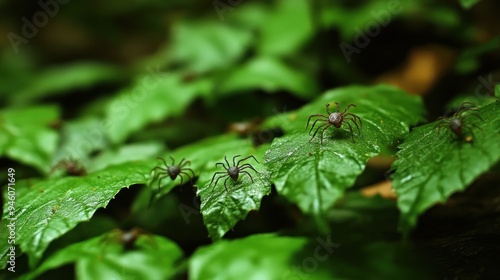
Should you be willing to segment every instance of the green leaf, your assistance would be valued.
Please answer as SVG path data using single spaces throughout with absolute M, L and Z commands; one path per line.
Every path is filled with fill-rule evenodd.
M 494 88 L 495 94 L 495 96 L 498 98 L 500 98 L 500 84 L 496 84 L 498 85 L 495 85 L 495 90 Z
M 173 242 L 161 236 L 156 236 L 142 235 L 136 240 L 135 247 L 130 250 L 124 250 L 121 244 L 111 239 L 117 235 L 112 232 L 95 238 L 73 244 L 60 250 L 45 261 L 35 270 L 25 275 L 20 279 L 34 279 L 45 272 L 62 266 L 67 264 L 74 263 L 76 267 L 76 275 L 78 279 L 168 279 L 173 276 L 177 265 L 183 254 L 180 248 Z
M 229 178 L 227 185 L 228 191 L 223 187 L 225 178 L 221 179 L 213 191 L 209 185 L 215 172 L 221 172 L 225 170 L 214 165 L 218 162 L 224 162 L 224 155 L 231 161 L 234 155 L 242 155 L 239 159 L 252 155 L 261 163 L 263 154 L 268 146 L 264 145 L 255 150 L 249 139 L 241 139 L 234 135 L 224 135 L 217 137 L 209 138 L 190 145 L 185 146 L 165 156 L 167 163 L 172 164 L 167 156 L 172 156 L 178 164 L 182 158 L 191 161 L 190 167 L 199 178 L 197 182 L 198 194 L 201 198 L 201 212 L 203 216 L 204 223 L 208 230 L 210 237 L 214 240 L 218 240 L 240 220 L 244 219 L 251 210 L 258 210 L 263 196 L 269 194 L 271 190 L 268 172 L 259 164 L 252 159 L 242 162 L 251 164 L 259 173 L 247 169 L 252 176 L 254 182 L 245 174 L 240 174 L 239 180 L 235 183 Z M 180 182 L 180 178 L 173 181 L 168 179 L 163 181 L 162 189 L 159 195 L 167 193 Z M 156 182 L 151 188 L 157 188 Z
M 22 109 L 11 109 L 0 111 L 0 155 L 4 155 L 28 165 L 35 167 L 46 174 L 50 169 L 52 156 L 56 149 L 58 138 L 57 132 L 49 126 L 58 122 L 59 115 L 59 111 L 57 107 L 53 106 L 41 106 L 39 107 L 33 107 Z
M 94 172 L 100 170 L 112 165 L 116 165 L 128 162 L 135 161 L 153 159 L 163 150 L 163 144 L 156 142 L 150 142 L 148 143 L 136 143 L 122 146 L 115 150 L 108 150 L 103 152 L 93 159 L 89 165 L 88 172 Z
M 219 89 L 222 93 L 229 92 L 235 92 L 256 89 L 261 89 L 268 92 L 275 92 L 279 90 L 285 90 L 305 99 L 310 98 L 317 93 L 317 85 L 311 77 L 302 72 L 296 70 L 275 58 L 269 57 L 259 57 L 250 61 L 246 64 L 238 68 L 225 77 L 223 82 Z
M 319 236 L 312 239 L 301 237 L 294 237 L 278 236 L 274 234 L 256 234 L 249 237 L 228 241 L 224 240 L 198 249 L 189 260 L 189 272 L 190 279 L 238 279 L 242 280 L 251 279 L 334 279 L 366 279 L 366 275 L 370 275 L 370 279 L 428 279 L 430 275 L 426 274 L 426 270 L 414 256 L 411 248 L 380 242 L 373 242 L 366 244 L 357 242 L 341 244 L 334 242 L 335 240 L 329 236 Z
M 458 108 L 462 103 L 467 102 L 474 104 L 474 106 L 481 106 L 486 105 L 495 101 L 496 101 L 496 98 L 491 95 L 484 94 L 480 94 L 474 95 L 467 94 L 465 95 L 459 95 L 452 99 L 446 106 L 447 112 L 452 112 Z M 483 90 L 486 92 L 486 89 Z
M 37 74 L 22 90 L 12 95 L 12 102 L 16 104 L 31 102 L 36 99 L 66 92 L 77 89 L 87 88 L 94 85 L 105 82 L 115 81 L 123 76 L 123 72 L 117 67 L 100 63 L 89 63 L 85 62 L 72 64 L 65 66 L 54 67 Z
M 186 64 L 186 68 L 197 73 L 202 73 L 223 68 L 234 65 L 243 55 L 249 47 L 252 41 L 252 35 L 249 30 L 242 29 L 238 29 L 232 26 L 204 21 L 197 23 L 184 23 L 174 26 L 173 31 L 173 44 L 171 45 L 170 56 L 174 62 L 180 62 Z
M 51 241 L 59 237 L 73 228 L 80 222 L 89 220 L 98 208 L 105 207 L 108 203 L 122 188 L 137 184 L 147 184 L 149 171 L 153 167 L 151 163 L 139 162 L 130 162 L 125 164 L 111 167 L 84 177 L 75 177 L 57 178 L 36 182 L 24 181 L 23 185 L 17 183 L 16 209 L 14 217 L 16 221 L 16 244 L 20 245 L 21 250 L 28 254 L 31 267 L 36 264 Z M 2 266 L 6 257 L 3 246 L 7 246 L 7 240 L 1 240 Z M 5 219 L 11 216 L 6 207 L 4 207 L 3 224 L 10 221 Z M 19 191 L 24 189 L 24 194 L 20 195 Z
M 460 0 L 460 2 L 462 6 L 463 7 L 467 9 L 468 9 L 477 4 L 480 0 Z
M 479 176 L 490 169 L 500 158 L 500 101 L 479 108 L 477 113 L 484 121 L 474 117 L 466 118 L 464 133 L 473 137 L 473 142 L 469 143 L 457 139 L 451 130 L 447 129 L 440 132 L 435 127 L 437 122 L 415 128 L 408 136 L 400 148 L 397 161 L 392 165 L 396 172 L 393 176 L 393 186 L 398 196 L 398 206 L 401 212 L 401 225 L 405 231 L 416 225 L 418 216 L 433 205 L 440 202 L 445 202 L 452 193 L 463 190 Z M 469 129 L 474 130 L 471 136 Z
M 298 237 L 281 237 L 274 234 L 257 234 L 246 238 L 228 241 L 224 240 L 208 246 L 198 249 L 191 258 L 189 264 L 189 278 L 195 280 L 200 279 L 284 279 L 283 276 L 291 267 L 294 254 L 298 253 L 307 243 L 307 239 Z
M 420 97 L 410 96 L 403 91 L 392 87 L 381 85 L 371 87 L 355 86 L 347 87 L 329 91 L 315 101 L 294 112 L 277 116 L 267 122 L 266 125 L 282 126 L 285 130 L 293 132 L 281 138 L 275 139 L 265 156 L 265 162 L 271 173 L 271 180 L 276 186 L 277 191 L 299 206 L 306 213 L 320 214 L 333 205 L 343 194 L 345 190 L 353 185 L 357 177 L 363 172 L 367 160 L 379 154 L 382 148 L 390 145 L 402 138 L 409 131 L 408 127 L 421 121 L 424 110 Z M 351 138 L 351 134 L 345 124 L 339 129 L 332 127 L 326 131 L 321 146 L 319 134 L 310 142 L 311 137 L 305 128 L 309 115 L 325 113 L 325 103 L 336 105 L 332 102 L 339 102 L 342 111 L 349 103 L 354 103 L 358 106 L 348 110 L 362 119 L 361 137 L 354 128 L 355 144 Z
M 104 149 L 109 144 L 105 136 L 104 122 L 96 117 L 89 118 L 83 118 L 72 121 L 64 122 L 62 125 L 60 137 L 60 142 L 51 163 L 56 164 L 62 160 L 66 159 L 70 159 L 82 161 L 86 159 L 93 152 Z
M 151 73 L 137 80 L 135 86 L 121 93 L 114 99 L 110 103 L 107 109 L 107 117 L 105 125 L 108 135 L 114 144 L 124 141 L 130 134 L 139 130 L 150 123 L 157 122 L 167 117 L 177 115 L 183 112 L 184 110 L 194 98 L 206 91 L 209 86 L 205 80 L 200 80 L 190 83 L 183 83 L 181 75 L 176 73 L 166 74 Z
M 201 205 L 200 210 L 203 216 L 203 220 L 208 230 L 210 236 L 213 240 L 217 240 L 223 237 L 225 233 L 234 227 L 238 221 L 244 219 L 251 210 L 259 210 L 262 197 L 270 194 L 271 190 L 269 179 L 269 173 L 261 165 L 249 160 L 258 173 L 248 170 L 252 175 L 253 181 L 245 174 L 240 174 L 238 182 L 234 183 L 229 178 L 226 191 L 223 181 L 226 179 L 221 179 L 216 187 L 210 186 L 208 180 L 198 192 L 198 194 L 201 198 Z M 215 172 L 225 171 L 222 168 L 209 170 Z M 208 179 L 209 176 L 203 176 L 202 179 Z M 236 154 L 233 151 L 232 155 Z
M 261 54 L 270 55 L 275 55 L 284 56 L 289 55 L 297 51 L 312 37 L 314 32 L 313 25 L 312 13 L 309 1 L 303 0 L 279 0 L 275 11 L 269 14 L 267 19 L 262 22 L 266 23 L 262 25 L 261 38 L 258 44 L 258 50 Z
M 468 48 L 463 51 L 457 59 L 455 66 L 455 70 L 459 73 L 463 75 L 473 73 L 471 72 L 477 71 L 481 63 L 480 59 L 486 55 L 494 52 L 500 48 L 500 36 L 497 36 L 487 42 L 476 45 Z M 489 85 L 482 80 L 489 79 L 489 77 L 479 76 L 478 79 L 481 83 L 481 85 L 487 88 L 492 85 Z M 489 89 L 481 89 L 486 91 Z

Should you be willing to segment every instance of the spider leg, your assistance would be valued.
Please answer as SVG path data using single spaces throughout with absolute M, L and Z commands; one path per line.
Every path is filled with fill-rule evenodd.
M 232 178 L 228 176 L 225 180 L 224 182 L 224 186 L 227 193 L 228 192 L 227 185 L 227 183 L 228 179 Z
M 249 168 L 256 172 L 256 173 L 260 173 L 258 171 L 254 169 L 254 167 L 247 163 L 247 164 L 242 165 L 239 169 L 239 171 L 241 171 L 247 168 Z
M 336 112 L 339 112 L 339 103 L 338 102 L 334 102 L 336 105 Z
M 324 121 L 325 123 L 329 122 L 326 120 L 318 119 L 314 121 L 312 126 L 311 129 L 310 129 L 308 134 L 310 134 L 312 130 L 313 130 L 315 126 L 318 121 Z
M 182 167 L 184 163 L 185 159 L 186 158 L 182 158 L 180 162 L 178 164 L 179 167 Z
M 467 124 L 467 128 L 470 132 L 471 131 L 473 130 L 469 128 L 472 127 L 473 127 L 479 130 L 482 130 L 480 127 L 474 124 L 470 123 Z
M 183 176 L 182 175 L 178 177 L 182 178 L 181 179 L 180 187 L 181 186 L 184 184 L 183 181 Z M 179 173 L 182 174 L 182 173 L 183 172 Z
M 347 118 L 345 118 L 347 124 L 349 124 L 347 121 L 349 120 L 354 123 L 358 131 L 358 134 L 361 135 L 360 129 L 356 121 L 357 120 L 350 117 Z
M 462 121 L 466 119 L 471 116 L 473 116 L 479 119 L 484 122 L 484 119 L 476 113 L 471 113 L 462 118 Z
M 182 171 L 178 174 L 185 174 L 189 179 L 193 179 L 191 178 L 195 176 L 191 176 L 191 174 L 190 174 L 185 171 Z
M 471 126 L 477 129 L 481 130 L 482 129 L 478 126 L 474 124 L 468 124 L 468 126 L 466 128 L 472 136 L 474 140 L 476 137 L 473 129 L 470 128 Z
M 160 160 L 161 160 L 166 167 L 168 167 L 168 165 L 165 160 L 164 158 L 158 157 L 156 158 Z
M 160 191 L 161 183 L 161 182 L 163 179 L 169 177 L 167 176 L 163 176 L 162 178 L 161 176 L 158 182 L 158 191 Z
M 362 127 L 363 123 L 362 125 L 362 121 L 360 117 L 354 114 L 350 113 L 346 113 L 346 115 L 353 117 L 355 120 L 355 122 L 358 121 L 360 122 L 360 127 Z
M 310 142 L 313 140 L 320 128 L 324 127 L 324 126 L 328 127 L 330 124 L 331 123 L 326 123 L 322 125 L 321 125 L 318 127 L 316 129 L 313 135 L 309 141 Z
M 225 168 L 227 167 L 223 164 L 225 163 L 219 162 L 215 164 L 216 168 L 218 165 L 222 165 L 223 168 L 227 170 L 229 168 Z
M 228 161 L 226 156 L 224 156 L 225 161 L 227 164 L 228 168 L 227 168 L 228 170 L 231 166 L 229 162 Z
M 168 172 L 168 170 L 160 167 L 161 166 L 157 166 L 151 170 L 150 173 L 157 170 L 158 169 L 159 169 L 165 172 Z
M 247 174 L 250 178 L 252 182 L 253 184 L 254 182 L 253 178 L 249 172 L 245 171 L 241 171 L 241 173 L 243 173 Z
M 171 156 L 168 157 L 172 160 L 172 165 L 175 165 L 175 159 Z
M 314 115 L 310 115 L 307 122 L 306 126 L 306 130 L 308 128 L 311 118 L 316 117 L 320 117 L 327 118 L 329 117 L 322 114 L 312 114 Z
M 354 104 L 349 104 L 344 110 L 342 114 L 344 115 L 348 110 L 350 107 L 356 107 L 356 105 Z
M 168 176 L 168 174 L 167 170 L 165 170 L 161 168 L 158 169 L 160 169 L 164 171 L 165 172 L 161 172 L 161 171 L 157 173 L 155 173 L 155 174 L 152 178 L 151 182 L 152 182 L 156 181 L 161 174 Z M 156 168 L 154 169 L 150 172 L 154 172 L 152 171 L 156 169 Z
M 320 142 L 321 146 L 323 144 L 324 132 L 326 130 L 330 127 L 330 124 L 329 124 L 322 130 L 321 135 Z
M 346 123 L 348 126 L 350 130 L 352 139 L 355 144 L 355 142 L 352 128 L 349 122 L 346 122 Z
M 216 175 L 221 174 L 226 174 L 227 176 L 227 172 L 215 172 L 209 185 L 209 186 L 212 185 L 214 178 L 215 180 Z M 216 182 L 215 186 L 217 184 Z M 220 176 L 219 177 L 220 179 Z
M 187 171 L 191 172 L 191 177 L 193 177 L 194 179 L 195 175 L 194 171 L 190 168 L 185 168 L 181 170 L 184 170 L 180 173 L 184 172 L 185 174 Z
M 249 156 L 238 161 L 236 165 L 233 166 L 239 166 L 240 162 L 241 162 L 250 158 L 252 158 L 258 163 L 259 163 L 257 159 L 252 155 L 250 156 Z
M 328 102 L 326 105 L 326 111 L 328 114 L 329 116 L 331 113 L 329 109 L 330 105 Z
M 193 184 L 193 182 L 192 181 L 194 176 L 192 177 L 186 172 L 180 172 L 180 174 L 184 174 L 186 176 L 189 181 L 189 183 L 190 181 L 192 186 Z
M 475 105 L 473 103 L 469 102 L 463 102 L 458 108 L 455 114 L 458 116 L 462 114 L 464 112 L 469 110 L 476 111 L 478 110 L 474 107 Z M 465 105 L 470 105 L 470 107 L 469 107 Z
M 179 167 L 182 167 L 187 165 L 188 166 L 192 165 L 191 164 L 191 161 L 187 160 L 182 164 L 183 165 L 179 164 Z M 184 159 L 181 161 L 182 162 Z
M 215 183 L 212 188 L 212 192 L 214 189 L 216 185 L 217 187 L 218 182 L 220 179 L 225 177 L 229 175 L 226 173 L 223 175 L 218 176 L 215 182 Z M 213 182 L 213 180 L 214 178 L 217 173 L 216 173 L 212 179 Z M 212 183 L 212 182 L 209 184 L 209 187 Z
M 236 158 L 242 156 L 240 155 L 236 155 L 235 157 L 234 155 L 232 162 L 233 162 L 233 166 L 236 166 L 235 160 Z

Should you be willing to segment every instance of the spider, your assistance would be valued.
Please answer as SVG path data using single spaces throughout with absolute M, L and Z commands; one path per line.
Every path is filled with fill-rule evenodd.
M 209 185 L 210 186 L 213 182 L 216 176 L 219 175 L 212 188 L 212 192 L 213 191 L 219 180 L 224 177 L 227 177 L 224 182 L 224 186 L 227 192 L 227 180 L 231 178 L 235 182 L 237 181 L 240 173 L 244 173 L 248 175 L 253 183 L 253 178 L 249 172 L 244 169 L 249 168 L 258 173 L 253 167 L 253 166 L 248 163 L 246 163 L 240 166 L 240 163 L 250 158 L 252 158 L 258 163 L 257 159 L 252 155 L 242 159 L 235 163 L 236 158 L 242 156 L 240 155 L 233 156 L 232 164 L 233 163 L 232 167 L 228 161 L 226 156 L 224 156 L 224 159 L 227 164 L 227 168 L 223 162 L 219 162 L 214 166 L 222 165 L 226 172 L 215 172 Z
M 313 140 L 319 130 L 323 128 L 321 132 L 321 138 L 320 143 L 323 144 L 323 134 L 330 126 L 334 126 L 336 128 L 340 128 L 343 122 L 346 121 L 346 123 L 349 127 L 351 134 L 353 142 L 355 142 L 354 139 L 353 130 L 351 124 L 347 121 L 351 121 L 356 127 L 360 135 L 360 125 L 362 127 L 362 123 L 361 118 L 354 114 L 350 113 L 346 113 L 348 109 L 352 106 L 357 107 L 353 104 L 348 105 L 343 112 L 339 112 L 339 105 L 337 102 L 333 102 L 336 104 L 336 112 L 331 113 L 329 109 L 330 104 L 326 104 L 326 111 L 329 115 L 319 114 L 314 114 L 309 117 L 307 122 L 306 129 L 308 128 L 311 118 L 318 117 L 314 122 L 309 132 L 309 135 L 314 128 L 317 122 L 323 122 L 325 123 L 317 127 L 312 137 L 309 141 L 310 142 Z M 357 120 L 361 124 L 358 126 Z
M 466 121 L 469 117 L 473 116 L 479 119 L 484 122 L 484 119 L 476 113 L 477 109 L 469 106 L 475 106 L 469 102 L 464 102 L 459 106 L 457 111 L 449 118 L 443 117 L 439 117 L 438 120 L 439 121 L 435 126 L 438 130 L 438 134 L 440 135 L 443 128 L 447 128 L 451 129 L 454 134 L 459 138 L 457 139 L 462 139 L 464 135 L 463 136 L 463 132 L 466 128 L 472 135 L 473 133 L 471 127 L 476 127 L 474 128 L 480 129 L 478 126 L 467 121 Z M 471 142 L 473 138 L 469 136 L 464 139 L 468 142 Z M 466 112 L 469 112 L 473 111 L 464 116 L 462 115 Z
M 129 250 L 134 249 L 137 239 L 142 236 L 146 237 L 145 241 L 152 247 L 156 247 L 156 243 L 151 234 L 144 230 L 137 227 L 135 227 L 127 231 L 120 229 L 115 229 L 103 236 L 103 238 L 99 241 L 108 243 L 109 242 L 115 242 L 121 244 L 125 250 Z
M 168 176 L 171 180 L 175 180 L 179 175 L 181 179 L 181 185 L 183 185 L 183 174 L 191 181 L 195 175 L 191 168 L 185 167 L 186 165 L 190 165 L 190 161 L 185 161 L 185 157 L 180 161 L 178 165 L 175 165 L 175 161 L 173 157 L 169 156 L 173 163 L 169 166 L 164 159 L 159 157 L 157 159 L 161 160 L 166 168 L 161 168 L 163 167 L 158 166 L 152 169 L 151 172 L 155 171 L 155 170 L 159 169 L 160 171 L 154 175 L 152 182 L 153 182 L 159 178 L 158 185 L 158 191 L 161 185 L 161 180 Z M 186 172 L 187 171 L 191 172 L 191 176 Z
M 63 159 L 53 166 L 50 172 L 50 173 L 54 173 L 56 170 L 63 169 L 68 176 L 82 176 L 87 174 L 85 167 L 79 162 L 73 159 Z

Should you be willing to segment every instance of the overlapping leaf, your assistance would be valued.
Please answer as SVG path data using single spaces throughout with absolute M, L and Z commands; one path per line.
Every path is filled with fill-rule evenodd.
M 422 102 L 418 97 L 410 96 L 403 91 L 392 87 L 380 85 L 371 87 L 353 86 L 329 91 L 317 100 L 294 112 L 276 116 L 267 122 L 267 126 L 281 126 L 290 133 L 281 138 L 275 139 L 265 156 L 265 162 L 271 173 L 271 180 L 276 186 L 278 192 L 297 204 L 304 211 L 308 213 L 319 214 L 333 205 L 343 194 L 345 190 L 353 185 L 356 179 L 363 172 L 367 160 L 380 153 L 381 147 L 388 146 L 401 139 L 409 130 L 409 126 L 417 123 L 422 120 L 423 110 Z M 362 119 L 363 124 L 360 136 L 353 124 L 355 143 L 351 138 L 351 133 L 344 123 L 340 129 L 330 128 L 325 132 L 322 145 L 320 144 L 321 132 L 312 140 L 305 127 L 309 115 L 325 113 L 325 104 L 329 103 L 335 108 L 334 102 L 339 102 L 341 110 L 353 102 L 358 107 L 352 107 L 348 110 Z
M 477 4 L 480 0 L 460 0 L 461 5 L 465 8 L 468 9 L 472 7 Z
M 233 65 L 243 55 L 250 45 L 252 37 L 250 30 L 239 29 L 234 26 L 203 22 L 203 23 L 182 23 L 173 27 L 173 43 L 170 52 L 171 61 L 179 63 L 184 63 L 186 68 L 197 73 L 201 73 L 228 67 Z
M 165 74 L 152 72 L 138 79 L 135 85 L 131 88 L 124 91 L 111 101 L 107 109 L 107 117 L 105 126 L 107 134 L 114 143 L 118 143 L 124 140 L 133 132 L 137 131 L 150 123 L 159 121 L 167 117 L 180 114 L 189 104 L 196 97 L 206 91 L 209 86 L 204 80 L 200 80 L 190 83 L 183 83 L 181 75 L 177 73 Z
M 180 248 L 173 242 L 161 236 L 153 236 L 143 235 L 138 238 L 135 243 L 135 248 L 128 250 L 124 250 L 121 245 L 115 239 L 119 237 L 113 233 L 108 233 L 102 236 L 77 243 L 62 249 L 42 263 L 37 269 L 23 276 L 21 279 L 34 279 L 45 272 L 74 262 L 76 266 L 76 275 L 78 279 L 169 279 L 175 272 L 177 262 L 181 259 L 183 254 Z
M 240 240 L 228 241 L 224 240 L 197 250 L 190 260 L 189 267 L 189 274 L 191 279 L 239 279 L 286 279 L 284 274 L 288 271 L 291 271 L 292 262 L 294 254 L 298 253 L 307 243 L 307 239 L 299 237 L 282 237 L 272 234 L 265 234 L 263 235 L 254 235 Z
M 416 224 L 418 216 L 434 204 L 446 201 L 452 193 L 463 190 L 479 176 L 491 168 L 494 164 L 500 160 L 500 102 L 496 101 L 478 109 L 477 113 L 484 121 L 476 117 L 468 117 L 464 123 L 463 132 L 466 138 L 471 136 L 471 143 L 457 138 L 450 129 L 441 129 L 441 133 L 435 127 L 437 123 L 432 123 L 416 128 L 409 134 L 398 153 L 398 159 L 392 167 L 397 170 L 393 177 L 393 186 L 398 195 L 398 206 L 402 213 L 401 222 L 403 229 L 407 230 Z
M 120 68 L 105 64 L 99 63 L 86 63 L 77 63 L 65 66 L 54 67 L 37 74 L 22 90 L 11 96 L 11 102 L 16 103 L 27 103 L 40 98 L 87 87 L 93 86 L 100 83 L 116 81 L 124 76 Z
M 330 236 L 319 236 L 314 238 L 278 236 L 274 234 L 257 234 L 241 239 L 228 241 L 224 240 L 198 249 L 191 258 L 189 264 L 189 272 L 190 279 L 311 279 L 363 279 L 368 275 L 373 279 L 427 279 L 429 275 L 414 258 L 414 254 L 407 248 L 402 248 L 396 244 L 379 242 L 367 244 L 359 243 L 336 243 L 334 238 Z
M 32 107 L 24 109 L 13 109 L 0 111 L 0 156 L 5 155 L 13 159 L 32 166 L 45 173 L 50 170 L 51 160 L 52 156 L 56 149 L 58 138 L 57 132 L 50 126 L 56 123 L 59 117 L 59 111 L 57 107 L 53 106 L 42 106 L 38 107 Z
M 310 2 L 303 0 L 283 0 L 278 2 L 275 12 L 268 15 L 261 27 L 261 37 L 257 47 L 259 52 L 266 55 L 285 56 L 289 55 L 299 50 L 313 35 L 314 31 L 313 27 L 312 10 Z
M 226 77 L 219 89 L 223 92 L 235 92 L 243 90 L 261 89 L 269 92 L 273 92 L 279 90 L 286 90 L 295 94 L 303 98 L 309 98 L 315 95 L 317 86 L 311 77 L 289 66 L 275 58 L 269 57 L 261 57 L 250 61 L 246 64 L 234 71 Z
M 111 167 L 84 177 L 73 177 L 59 178 L 36 182 L 25 181 L 22 185 L 18 184 L 16 188 L 18 194 L 23 190 L 23 195 L 18 195 L 15 204 L 16 238 L 16 242 L 22 251 L 29 255 L 30 266 L 36 264 L 51 241 L 61 236 L 76 226 L 80 222 L 89 220 L 98 208 L 105 207 L 108 203 L 122 188 L 137 184 L 145 184 L 148 180 L 148 175 L 153 163 L 137 162 L 130 162 L 125 164 Z M 6 240 L 1 240 L 2 264 L 5 267 L 6 251 L 4 247 L 8 245 Z M 9 223 L 4 217 L 11 217 L 5 206 L 3 223 Z
M 56 164 L 62 160 L 68 159 L 77 160 L 84 160 L 93 152 L 104 149 L 108 144 L 105 135 L 105 128 L 103 124 L 104 122 L 95 117 L 90 118 L 84 118 L 62 123 L 62 126 L 60 130 L 60 140 L 56 152 L 55 152 L 52 160 L 53 164 Z

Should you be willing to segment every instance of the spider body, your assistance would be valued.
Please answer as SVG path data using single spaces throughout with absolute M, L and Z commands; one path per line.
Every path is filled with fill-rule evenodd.
M 79 162 L 73 159 L 64 159 L 60 161 L 57 164 L 52 167 L 51 172 L 52 173 L 59 169 L 63 169 L 68 176 L 82 176 L 87 174 L 85 167 Z
M 339 104 L 335 101 L 336 107 L 336 111 L 331 113 L 329 108 L 330 104 L 326 104 L 326 109 L 327 115 L 323 114 L 314 114 L 309 117 L 307 122 L 306 129 L 308 128 L 310 123 L 311 119 L 316 117 L 309 131 L 309 135 L 313 130 L 316 127 L 316 129 L 313 135 L 309 141 L 310 142 L 314 139 L 319 130 L 321 129 L 321 138 L 320 143 L 323 144 L 323 135 L 326 130 L 331 126 L 336 128 L 340 128 L 344 122 L 348 125 L 351 135 L 353 142 L 355 142 L 354 135 L 351 123 L 355 125 L 358 131 L 358 134 L 360 134 L 360 127 L 362 127 L 362 123 L 361 118 L 354 114 L 347 112 L 350 107 L 357 107 L 353 104 L 349 104 L 341 113 L 339 109 Z M 315 125 L 319 122 L 324 123 L 317 127 Z
M 224 186 L 227 192 L 227 180 L 232 179 L 235 183 L 238 179 L 240 174 L 245 174 L 249 176 L 253 183 L 253 178 L 247 170 L 248 168 L 258 173 L 251 164 L 247 163 L 241 165 L 239 164 L 248 159 L 252 158 L 258 163 L 257 159 L 253 156 L 249 156 L 245 158 L 241 159 L 236 162 L 236 158 L 242 155 L 235 155 L 232 160 L 232 164 L 231 166 L 225 155 L 224 159 L 226 164 L 222 162 L 218 162 L 215 166 L 221 165 L 226 171 L 215 172 L 209 185 L 210 187 L 215 180 L 215 184 L 212 188 L 212 192 L 221 178 L 228 177 L 224 181 Z
M 170 156 L 172 163 L 171 165 L 168 165 L 164 159 L 159 157 L 157 159 L 161 160 L 164 164 L 164 168 L 160 166 L 158 166 L 152 169 L 151 172 L 159 170 L 159 172 L 154 175 L 152 182 L 158 179 L 158 191 L 160 188 L 162 179 L 168 177 L 172 180 L 175 180 L 179 176 L 181 179 L 181 186 L 184 182 L 184 175 L 190 182 L 195 175 L 191 168 L 185 166 L 190 165 L 190 161 L 184 159 L 184 158 L 180 161 L 178 165 L 175 164 L 175 160 Z
M 462 134 L 462 128 L 463 124 L 462 120 L 457 118 L 458 119 L 452 119 L 449 124 L 450 129 L 458 136 L 461 136 Z
M 131 250 L 135 247 L 137 239 L 142 236 L 146 237 L 145 241 L 149 242 L 149 245 L 155 247 L 156 243 L 153 238 L 151 234 L 140 228 L 136 227 L 128 230 L 117 229 L 113 230 L 103 237 L 102 242 L 114 242 L 122 245 L 125 250 Z
M 343 117 L 341 113 L 335 112 L 333 113 L 331 113 L 328 117 L 328 121 L 332 124 L 337 128 L 340 128 L 343 120 Z
M 447 118 L 441 117 L 437 119 L 441 121 L 434 127 L 438 129 L 438 133 L 441 134 L 442 129 L 449 129 L 456 135 L 458 139 L 464 139 L 468 142 L 472 142 L 473 138 L 469 136 L 464 138 L 464 131 L 467 130 L 473 135 L 472 127 L 480 129 L 477 125 L 471 123 L 467 120 L 471 117 L 475 117 L 484 122 L 483 118 L 476 113 L 477 109 L 469 106 L 473 106 L 473 104 L 469 102 L 465 102 L 460 105 L 458 109 L 451 117 Z M 465 112 L 469 112 L 468 114 L 464 115 Z
M 178 175 L 180 174 L 181 170 L 180 166 L 172 165 L 168 167 L 168 171 L 167 172 L 169 176 L 172 180 L 175 180 Z

